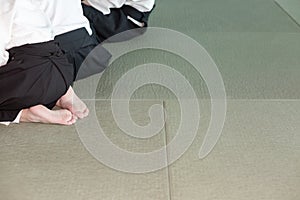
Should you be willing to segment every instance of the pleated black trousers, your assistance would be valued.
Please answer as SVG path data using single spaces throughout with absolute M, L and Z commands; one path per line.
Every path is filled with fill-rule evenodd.
M 74 75 L 73 72 L 73 67 L 68 61 L 65 55 L 54 41 L 42 43 L 25 45 L 13 48 L 9 50 L 10 56 L 8 63 L 0 68 L 0 121 L 13 121 L 21 110 L 27 108 L 40 104 L 41 104 L 51 109 L 55 106 L 56 102 L 61 96 L 65 94 L 69 87 L 72 83 Z
M 144 23 L 146 28 L 148 25 L 148 18 L 152 11 L 148 12 L 141 12 L 134 8 L 130 6 L 125 5 L 120 8 L 116 8 L 110 9 L 110 14 L 106 15 L 91 6 L 89 6 L 82 4 L 84 14 L 88 19 L 97 39 L 100 43 L 108 39 L 109 39 L 109 42 L 118 42 L 127 40 L 140 35 L 144 33 L 146 29 L 145 28 L 139 29 L 140 27 L 135 24 L 126 17 L 129 16 L 138 21 Z M 121 35 L 121 37 L 111 37 L 117 34 L 121 33 L 128 30 L 134 30 L 129 33 L 125 35 Z
M 82 28 L 56 36 L 54 40 L 58 43 L 60 47 L 66 55 L 69 61 L 74 67 L 74 81 L 85 78 L 94 74 L 102 72 L 107 66 L 111 57 L 111 55 L 106 49 L 101 46 L 98 46 L 97 40 L 94 35 L 90 36 L 85 28 Z M 86 64 L 82 65 L 86 58 L 94 49 L 93 54 L 88 57 L 88 61 Z

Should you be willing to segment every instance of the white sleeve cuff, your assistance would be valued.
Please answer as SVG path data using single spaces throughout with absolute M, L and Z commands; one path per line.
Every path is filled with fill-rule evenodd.
M 126 0 L 125 5 L 131 6 L 132 7 L 136 9 L 141 12 L 148 12 L 152 10 L 154 6 L 155 2 L 155 0 Z
M 7 51 L 3 51 L 0 56 L 0 67 L 6 65 L 9 58 L 9 53 Z
M 127 19 L 134 23 L 135 24 L 140 27 L 144 27 L 146 25 L 142 22 L 140 22 L 129 16 L 127 16 Z

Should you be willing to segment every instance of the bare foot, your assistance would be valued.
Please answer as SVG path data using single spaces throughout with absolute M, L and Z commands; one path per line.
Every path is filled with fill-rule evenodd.
M 23 122 L 34 122 L 43 123 L 56 124 L 67 125 L 71 125 L 75 123 L 77 119 L 77 117 L 73 115 L 70 111 L 65 109 L 57 110 L 50 110 L 44 106 L 42 105 L 38 105 L 32 107 L 28 109 L 24 109 L 21 116 L 20 121 Z
M 89 115 L 89 111 L 87 107 L 83 101 L 81 101 L 79 97 L 75 94 L 74 90 L 70 87 L 66 94 L 59 99 L 56 104 L 59 108 L 60 107 L 64 109 L 67 109 L 73 113 L 76 116 L 81 119 Z

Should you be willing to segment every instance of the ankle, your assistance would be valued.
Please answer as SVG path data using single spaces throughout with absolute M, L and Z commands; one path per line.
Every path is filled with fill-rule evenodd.
M 20 122 L 29 122 L 29 118 L 28 117 L 29 113 L 29 109 L 23 109 L 22 112 L 20 119 Z

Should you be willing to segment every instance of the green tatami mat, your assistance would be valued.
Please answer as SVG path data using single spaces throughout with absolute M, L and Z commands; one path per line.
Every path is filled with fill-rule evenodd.
M 211 153 L 204 159 L 200 160 L 198 157 L 200 147 L 204 141 L 203 139 L 206 133 L 210 119 L 210 109 L 206 106 L 209 102 L 200 101 L 200 105 L 202 109 L 201 116 L 202 116 L 199 131 L 193 143 L 183 156 L 169 167 L 171 200 L 251 200 L 255 199 L 264 200 L 300 200 L 300 194 L 300 126 L 299 122 L 300 118 L 300 101 L 272 101 L 264 100 L 260 101 L 250 100 L 229 100 L 226 120 L 222 134 L 217 144 Z M 169 144 L 172 141 L 181 121 L 179 105 L 176 101 L 165 101 L 167 124 L 167 140 Z
M 196 40 L 205 48 L 215 61 L 223 78 L 228 98 L 235 99 L 300 99 L 299 87 L 300 83 L 300 59 L 299 55 L 300 49 L 300 33 L 252 33 L 203 33 L 193 34 L 192 38 Z M 99 84 L 96 97 L 100 99 L 107 99 L 109 98 L 116 83 L 126 72 L 140 65 L 150 63 L 160 63 L 171 67 L 183 75 L 190 82 L 199 98 L 204 99 L 210 98 L 206 84 L 196 70 L 186 59 L 163 50 L 153 49 L 144 49 L 141 50 L 129 52 L 114 61 L 103 74 Z M 132 98 L 139 99 L 156 99 L 165 98 L 169 99 L 175 96 L 167 89 L 154 84 L 149 84 L 140 88 L 133 94 Z M 117 48 L 127 47 L 135 43 L 136 41 L 143 40 L 143 36 L 128 42 L 111 44 L 110 46 Z M 179 89 L 183 87 L 177 82 L 173 73 L 169 73 L 167 77 L 174 81 L 174 85 Z M 149 66 L 148 70 L 145 70 L 141 76 L 146 80 L 151 79 L 148 72 L 154 69 Z M 87 91 L 90 87 L 90 81 L 86 81 L 83 91 Z M 139 77 L 129 80 L 128 85 L 134 84 Z M 86 95 L 81 96 L 81 91 L 77 93 L 83 98 L 87 98 Z M 153 73 L 159 75 L 161 72 L 157 70 Z M 123 90 L 122 93 L 126 94 L 129 91 Z
M 76 130 L 75 126 L 63 126 L 36 124 L 25 124 L 13 125 L 8 127 L 0 126 L 0 200 L 107 200 L 111 199 L 120 200 L 145 200 L 160 199 L 165 200 L 169 199 L 169 187 L 167 169 L 163 169 L 152 173 L 144 174 L 131 174 L 122 172 L 109 168 L 94 158 L 83 145 Z M 96 114 L 101 125 L 107 137 L 116 145 L 125 150 L 132 152 L 150 152 L 165 145 L 165 132 L 163 131 L 156 136 L 147 140 L 140 140 L 131 138 L 119 129 L 112 119 L 112 115 L 110 107 L 110 102 L 102 101 L 96 101 Z M 142 124 L 148 123 L 147 111 L 152 104 L 162 104 L 162 102 L 145 101 L 141 102 L 134 101 L 131 110 L 132 117 L 137 123 Z M 91 125 L 86 121 L 95 113 L 91 110 L 90 116 L 86 119 L 76 122 L 88 125 L 86 133 L 91 134 L 90 129 L 97 124 L 95 123 Z
M 286 11 L 289 16 L 294 19 L 299 26 L 300 26 L 300 1 L 298 0 L 276 0 L 276 1 L 281 8 Z
M 299 32 L 300 28 L 274 3 L 274 0 L 189 0 L 185 1 L 181 0 L 159 0 L 152 16 L 151 15 L 149 25 L 168 28 L 183 32 L 183 33 L 196 32 Z

